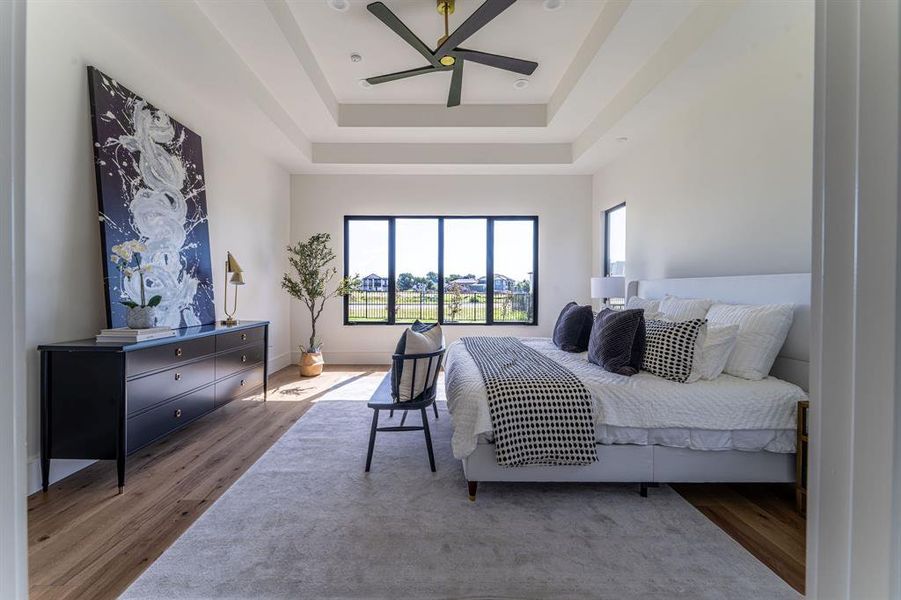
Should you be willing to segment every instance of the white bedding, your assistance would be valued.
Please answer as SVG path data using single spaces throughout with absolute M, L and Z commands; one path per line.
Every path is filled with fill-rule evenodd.
M 750 381 L 726 375 L 707 381 L 681 385 L 644 372 L 630 378 L 610 373 L 587 361 L 586 353 L 574 354 L 561 351 L 547 338 L 521 338 L 522 342 L 561 364 L 578 376 L 593 395 L 596 405 L 595 419 L 600 443 L 653 444 L 711 450 L 764 450 L 776 452 L 793 452 L 797 401 L 807 398 L 799 387 L 772 377 L 759 381 Z M 448 348 L 445 380 L 448 409 L 454 425 L 452 447 L 455 458 L 462 459 L 473 452 L 480 438 L 490 438 L 492 431 L 485 388 L 478 368 L 461 342 L 455 342 Z

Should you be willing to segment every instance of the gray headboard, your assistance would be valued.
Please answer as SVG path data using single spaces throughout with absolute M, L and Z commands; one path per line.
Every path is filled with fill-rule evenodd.
M 809 273 L 789 274 L 667 279 L 629 281 L 627 297 L 637 296 L 652 299 L 661 299 L 667 294 L 684 297 L 707 298 L 725 303 L 738 304 L 794 304 L 794 320 L 785 343 L 771 371 L 772 375 L 793 383 L 808 391 L 810 351 L 810 309 L 811 277 Z

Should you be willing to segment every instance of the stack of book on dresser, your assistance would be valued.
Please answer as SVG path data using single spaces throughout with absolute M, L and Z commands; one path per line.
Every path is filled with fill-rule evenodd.
M 126 327 L 121 328 L 103 329 L 96 337 L 97 343 L 134 343 L 148 341 L 175 336 L 176 332 L 171 327 L 158 327 L 143 329 L 133 329 Z

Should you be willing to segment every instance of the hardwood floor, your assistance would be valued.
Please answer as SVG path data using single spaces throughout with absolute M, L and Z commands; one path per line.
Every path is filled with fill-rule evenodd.
M 29 497 L 28 516 L 30 591 L 31 600 L 50 598 L 81 599 L 116 598 L 295 422 L 323 394 L 369 375 L 378 379 L 387 367 L 328 367 L 320 378 L 299 380 L 296 367 L 285 369 L 271 376 L 269 401 L 263 403 L 260 397 L 232 403 L 128 458 L 125 495 L 117 495 L 115 464 L 109 461 L 99 462 L 51 486 L 47 494 L 38 493 Z
M 110 462 L 99 462 L 51 486 L 47 494 L 37 493 L 29 498 L 28 519 L 30 589 L 31 599 L 115 599 L 235 481 L 317 400 L 328 392 L 370 377 L 375 386 L 386 366 L 327 366 L 322 377 L 301 380 L 293 366 L 271 376 L 269 401 L 263 403 L 260 398 L 234 402 L 161 441 L 129 458 L 125 495 L 116 495 L 115 465 Z M 682 485 L 673 487 L 691 503 L 800 592 L 804 590 L 804 521 L 794 510 L 792 489 L 781 486 L 759 485 Z
M 803 594 L 805 589 L 806 539 L 806 521 L 796 510 L 793 486 L 781 484 L 682 484 L 671 486 L 701 512 L 799 592 Z

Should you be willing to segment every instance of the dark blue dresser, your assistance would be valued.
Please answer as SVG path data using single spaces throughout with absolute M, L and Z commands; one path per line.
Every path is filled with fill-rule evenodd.
M 265 400 L 268 375 L 268 321 L 242 321 L 234 326 L 215 324 L 178 330 L 175 337 L 131 344 L 97 343 L 92 339 L 39 346 L 41 361 L 41 464 L 43 490 L 48 490 L 50 459 L 116 459 L 120 494 L 124 490 L 126 456 L 233 400 L 262 392 Z

